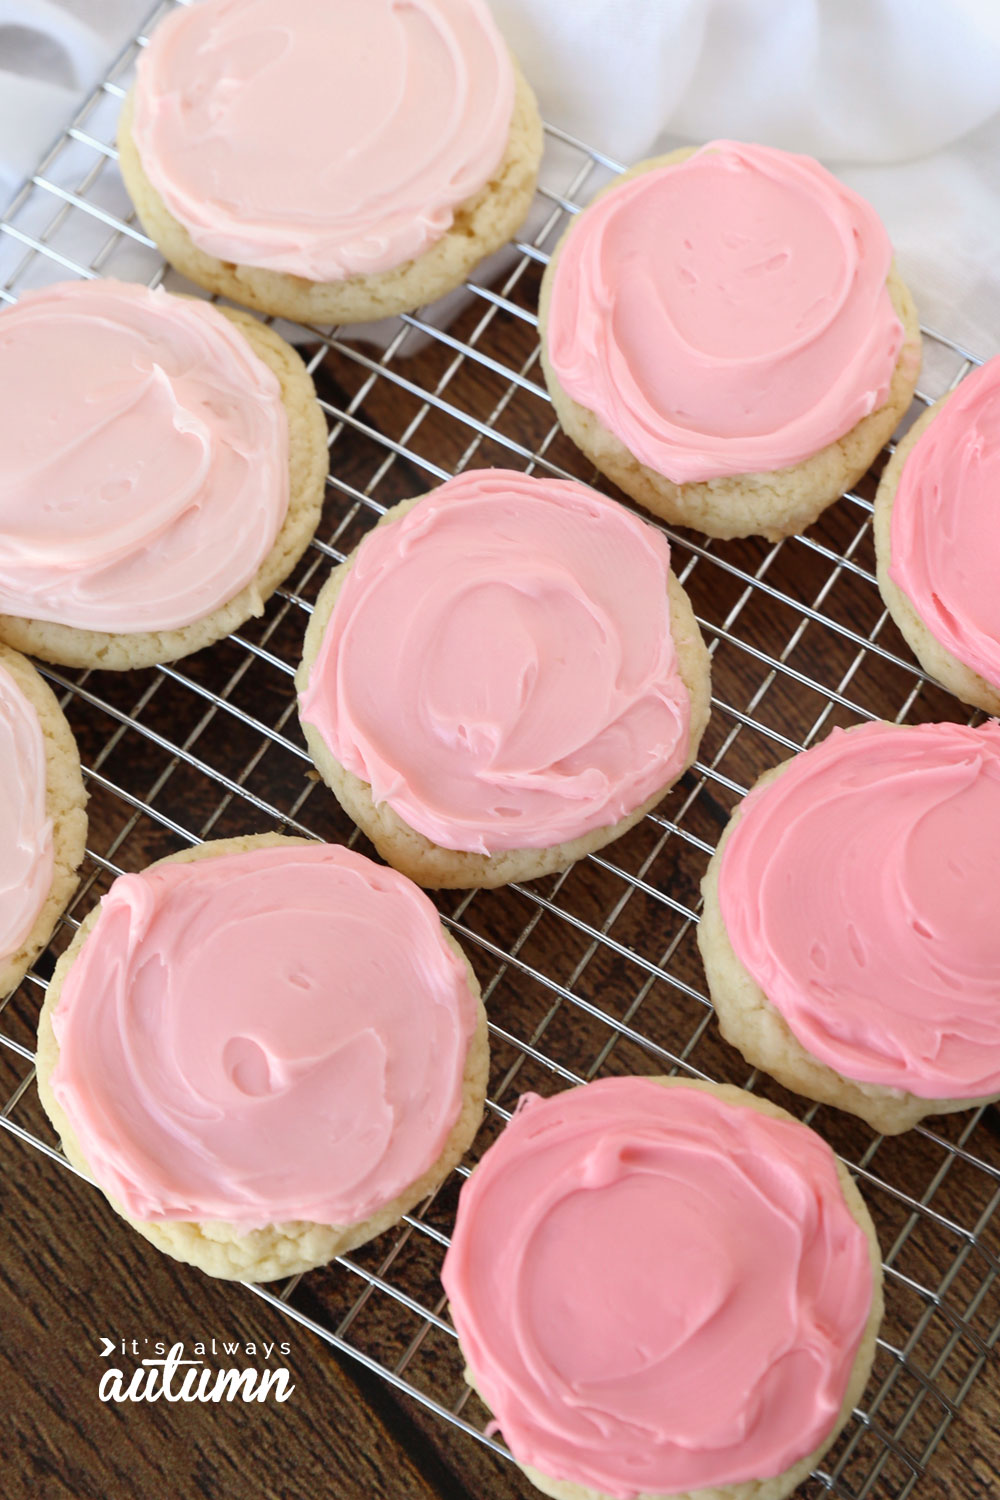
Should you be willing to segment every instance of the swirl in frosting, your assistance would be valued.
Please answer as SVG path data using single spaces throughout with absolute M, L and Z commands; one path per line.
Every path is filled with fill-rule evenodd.
M 371 785 L 373 800 L 388 803 L 411 827 L 444 848 L 482 852 L 551 846 L 617 822 L 681 774 L 688 752 L 690 700 L 678 668 L 668 601 L 669 548 L 661 534 L 616 503 L 577 483 L 537 479 L 509 470 L 472 470 L 444 483 L 389 525 L 377 527 L 363 542 L 346 576 L 301 698 L 300 711 L 344 767 Z
M 251 583 L 284 522 L 289 500 L 288 431 L 279 382 L 232 323 L 207 303 L 110 280 L 69 282 L 26 294 L 0 318 L 0 613 L 90 630 L 124 633 L 175 629 L 209 615 Z
M 786 763 L 776 780 L 750 791 L 721 853 L 719 905 L 733 951 L 805 1049 L 848 1079 L 905 1090 L 921 1098 L 976 1098 L 1000 1091 L 1000 929 L 995 898 L 1000 881 L 1000 725 L 992 721 L 976 728 L 948 723 L 904 727 L 878 722 L 831 734 L 824 742 Z
M 31 932 L 51 888 L 54 868 L 53 828 L 47 813 L 45 741 L 36 711 L 7 670 L 0 663 L 0 964 L 16 952 Z
M 445 939 L 435 907 L 409 880 L 343 848 L 321 845 L 283 845 L 159 866 L 118 878 L 102 901 L 98 920 L 66 975 L 52 1021 L 60 1053 L 51 1083 L 96 1180 L 134 1218 L 142 1220 L 221 1220 L 249 1227 L 291 1221 L 349 1224 L 364 1221 L 414 1182 L 435 1162 L 461 1109 L 465 1061 L 478 1016 L 463 960 Z
M 1000 482 L 1000 357 L 967 377 L 935 416 L 905 459 L 893 501 L 890 534 L 889 577 L 906 595 L 931 633 L 953 656 L 994 686 L 1000 686 L 1000 545 L 997 540 L 996 499 Z
M 830 1147 L 806 1127 L 730 1103 L 695 1087 L 624 1077 L 600 1081 L 542 1100 L 529 1094 L 461 1191 L 455 1233 L 441 1274 L 466 1361 L 515 1458 L 551 1477 L 616 1497 L 671 1494 L 777 1476 L 819 1446 L 836 1421 L 872 1303 L 873 1277 L 867 1238 L 846 1205 Z
M 886 286 L 893 252 L 875 210 L 809 158 L 759 146 L 716 140 L 682 161 L 645 171 L 607 192 L 579 217 L 560 249 L 552 280 L 547 323 L 547 359 L 564 392 L 595 415 L 643 464 L 679 484 L 793 467 L 840 438 L 886 400 L 904 335 Z
M 167 207 L 200 249 L 217 258 L 324 282 L 390 270 L 426 251 L 451 227 L 457 208 L 487 184 L 505 153 L 514 105 L 514 73 L 511 60 L 484 0 L 207 0 L 175 11 L 156 31 L 138 66 L 133 133 L 145 173 Z

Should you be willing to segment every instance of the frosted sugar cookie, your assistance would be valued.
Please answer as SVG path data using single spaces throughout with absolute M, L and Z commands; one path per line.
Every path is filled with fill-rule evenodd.
M 881 1256 L 871 1220 L 853 1182 L 822 1139 L 782 1110 L 739 1089 L 672 1079 L 616 1078 L 585 1085 L 543 1100 L 529 1094 L 462 1188 L 455 1230 L 441 1275 L 471 1382 L 487 1404 L 515 1459 L 539 1490 L 559 1500 L 699 1500 L 783 1500 L 819 1461 L 847 1420 L 867 1381 L 882 1313 Z
M 1000 715 L 1000 551 L 995 516 L 997 488 L 1000 483 L 1000 359 L 994 359 L 972 374 L 920 418 L 901 441 L 884 472 L 876 496 L 874 522 L 879 587 L 887 607 L 922 667 L 963 701 Z
M 39 1095 L 72 1163 L 91 1174 L 117 1210 L 155 1246 L 218 1277 L 267 1280 L 312 1268 L 382 1232 L 437 1186 L 471 1143 L 482 1113 L 488 1067 L 486 1020 L 474 974 L 426 896 L 403 877 L 345 849 L 265 834 L 210 843 L 117 879 L 58 964 L 40 1019 L 37 1062 Z
M 773 540 L 803 529 L 865 472 L 908 408 L 919 370 L 920 336 L 912 300 L 894 268 L 887 234 L 870 206 L 809 158 L 755 145 L 718 141 L 640 163 L 602 192 L 574 221 L 560 242 L 543 279 L 540 312 L 545 376 L 562 426 L 593 463 L 627 493 L 662 518 L 722 538 L 761 534 Z
M 366 321 L 413 309 L 458 286 L 477 263 L 508 241 L 527 215 L 542 149 L 541 124 L 533 95 L 501 38 L 485 0 L 421 0 L 419 6 L 372 0 L 206 0 L 175 11 L 157 28 L 139 63 L 135 89 L 123 107 L 118 135 L 122 175 L 145 228 L 171 262 L 193 281 L 261 311 L 319 324 Z
M 1000 1097 L 1000 937 L 995 908 L 1000 869 L 1000 724 L 900 726 L 876 722 L 832 734 L 821 743 L 766 773 L 734 813 L 703 881 L 704 911 L 697 935 L 722 1033 L 749 1060 L 798 1093 L 852 1112 L 889 1135 L 909 1129 L 925 1115 L 952 1112 Z
M 75 281 L 28 293 L 0 316 L 0 573 L 0 640 L 39 657 L 72 666 L 122 669 L 173 660 L 222 638 L 256 613 L 304 552 L 319 520 L 327 469 L 326 428 L 309 375 L 290 345 L 248 315 L 124 282 Z
M 669 548 L 661 534 L 616 503 L 580 484 L 529 477 L 515 471 L 471 469 L 425 496 L 396 505 L 331 577 L 316 602 L 297 679 L 301 717 L 310 752 L 325 781 L 386 860 L 423 885 L 451 887 L 494 886 L 559 870 L 630 829 L 661 799 L 694 758 L 709 710 L 709 658 L 686 596 L 669 569 Z
M 53 693 L 28 660 L 0 644 L 0 1000 L 12 992 L 47 943 L 75 888 L 86 841 L 86 798 L 75 739 Z

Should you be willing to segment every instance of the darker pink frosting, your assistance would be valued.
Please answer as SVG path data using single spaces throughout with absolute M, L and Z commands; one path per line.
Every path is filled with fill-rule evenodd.
M 451 226 L 457 209 L 489 181 L 506 151 L 514 103 L 514 66 L 483 0 L 205 0 L 176 10 L 157 28 L 138 66 L 133 129 L 144 170 L 173 216 L 187 229 L 195 245 L 217 258 L 324 282 L 390 270 L 428 250 Z
M 99 919 L 65 978 L 52 1021 L 60 1052 L 51 1082 L 97 1182 L 137 1220 L 223 1220 L 247 1227 L 291 1221 L 349 1224 L 366 1220 L 419 1178 L 437 1159 L 461 1109 L 464 1065 L 478 1016 L 463 960 L 446 941 L 434 905 L 410 880 L 344 848 L 317 844 L 263 848 L 119 876 L 102 902 Z
M 886 287 L 893 251 L 874 209 L 810 158 L 760 146 L 717 140 L 684 161 L 647 171 L 612 189 L 582 214 L 559 252 L 548 314 L 547 353 L 552 368 L 567 395 L 592 412 L 642 463 L 678 484 L 788 468 L 833 443 L 886 400 L 904 336 Z
M 14 679 L 0 663 L 0 965 L 20 948 L 35 924 L 51 888 L 54 866 L 53 828 L 47 812 L 45 742 L 38 715 Z
M 718 900 L 731 943 L 739 959 L 806 1049 L 848 1079 L 900 1089 L 924 1098 L 974 1098 L 1000 1092 L 1000 927 L 995 906 L 1000 874 L 1000 725 L 991 721 L 977 728 L 945 723 L 906 727 L 877 722 L 848 731 L 834 730 L 825 741 L 789 762 L 775 781 L 748 794 L 722 854 Z
M 1000 536 L 997 525 L 997 496 L 1000 491 L 1000 357 L 968 376 L 948 399 L 908 454 L 898 481 L 891 517 L 889 577 L 906 595 L 931 633 L 961 662 L 994 686 L 1000 686 Z
M 284 523 L 289 501 L 288 427 L 278 379 L 231 321 L 208 303 L 110 279 L 63 283 L 27 293 L 0 318 L 0 613 L 115 634 L 173 629 L 209 616 L 252 582 Z
M 820 1445 L 837 1418 L 872 1303 L 872 1273 L 867 1239 L 845 1203 L 831 1149 L 797 1121 L 773 1119 L 690 1086 L 665 1087 L 640 1078 L 602 1080 L 543 1100 L 529 1094 L 462 1189 L 455 1231 L 441 1274 L 468 1367 L 517 1461 L 550 1476 L 622 1499 L 742 1483 L 777 1476 Z
M 616 503 L 579 484 L 531 477 L 511 470 L 470 470 L 447 482 L 390 525 L 378 527 L 363 541 L 341 591 L 300 699 L 301 717 L 316 728 L 340 764 L 371 785 L 375 802 L 386 802 L 412 827 L 444 848 L 483 852 L 554 845 L 616 822 L 678 776 L 688 754 L 690 706 L 671 634 L 668 594 L 669 548 L 661 534 Z

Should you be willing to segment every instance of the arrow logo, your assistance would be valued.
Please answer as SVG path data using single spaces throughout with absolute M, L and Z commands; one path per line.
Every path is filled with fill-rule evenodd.
M 117 1346 L 115 1342 L 107 1338 L 102 1336 L 101 1341 L 103 1347 L 100 1352 L 102 1357 L 108 1357 L 111 1353 L 116 1352 Z

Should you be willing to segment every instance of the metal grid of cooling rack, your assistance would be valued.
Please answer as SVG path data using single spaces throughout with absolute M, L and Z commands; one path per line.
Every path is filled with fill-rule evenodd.
M 697 763 L 658 811 L 624 839 L 558 877 L 497 892 L 443 893 L 439 907 L 478 970 L 490 1019 L 493 1060 L 487 1117 L 472 1159 L 495 1137 L 520 1091 L 548 1091 L 605 1073 L 672 1071 L 753 1087 L 811 1121 L 843 1156 L 864 1188 L 885 1252 L 888 1309 L 864 1406 L 800 1495 L 897 1500 L 934 1492 L 924 1476 L 932 1454 L 1000 1337 L 1000 1131 L 991 1109 L 938 1121 L 892 1141 L 827 1108 L 809 1107 L 754 1073 L 717 1038 L 693 941 L 700 875 L 731 806 L 761 771 L 839 724 L 876 716 L 912 721 L 962 716 L 961 707 L 919 673 L 881 605 L 874 582 L 870 486 L 834 505 L 806 538 L 714 544 L 670 533 L 675 563 L 713 653 L 713 717 Z M 56 954 L 115 875 L 196 840 L 272 828 L 354 843 L 358 836 L 311 772 L 294 710 L 292 680 L 307 616 L 329 565 L 350 550 L 386 507 L 469 465 L 501 465 L 592 480 L 594 475 L 557 428 L 540 378 L 534 310 L 540 272 L 565 221 L 616 164 L 556 130 L 549 130 L 543 188 L 522 240 L 487 266 L 451 305 L 446 327 L 433 310 L 393 321 L 375 345 L 352 331 L 298 330 L 331 428 L 329 498 L 315 544 L 262 618 L 221 644 L 174 666 L 124 675 L 46 669 L 81 744 L 90 795 L 91 837 L 80 890 L 48 952 L 0 1012 L 0 1124 L 65 1167 L 32 1087 L 33 1036 L 40 1000 Z M 353 1356 L 453 1429 L 506 1454 L 467 1387 L 437 1277 L 463 1169 L 394 1231 L 322 1271 L 256 1293 L 336 1349 Z M 177 281 L 136 224 L 115 167 L 114 121 L 144 35 L 136 36 L 0 221 L 0 301 L 66 276 L 115 275 L 154 284 Z M 976 359 L 951 341 L 927 330 L 923 384 L 915 410 L 960 380 Z M 146 31 L 172 7 L 164 2 L 150 15 Z

